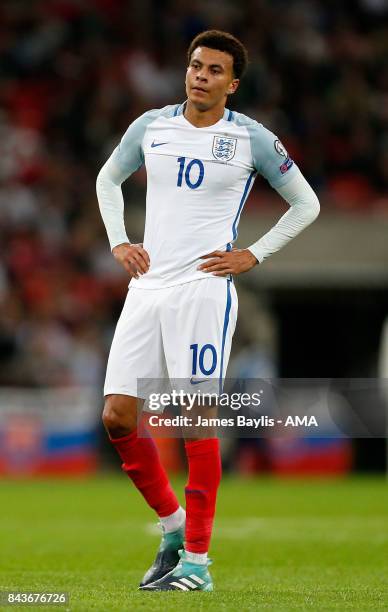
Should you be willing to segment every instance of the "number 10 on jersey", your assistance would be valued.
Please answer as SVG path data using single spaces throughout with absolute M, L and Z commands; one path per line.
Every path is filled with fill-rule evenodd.
M 186 164 L 186 157 L 180 157 L 176 159 L 179 164 L 179 168 L 177 182 L 177 187 L 182 187 L 183 177 L 187 186 L 191 189 L 197 189 L 201 184 L 203 180 L 204 176 L 204 165 L 202 161 L 198 159 L 194 159 L 190 161 Z

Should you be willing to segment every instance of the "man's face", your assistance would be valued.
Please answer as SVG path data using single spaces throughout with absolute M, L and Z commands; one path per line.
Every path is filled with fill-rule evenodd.
M 225 104 L 227 95 L 235 92 L 239 84 L 239 80 L 234 78 L 233 71 L 233 57 L 228 53 L 204 47 L 197 47 L 192 54 L 190 63 L 187 69 L 186 78 L 186 89 L 187 97 L 198 110 L 205 111 L 221 103 Z

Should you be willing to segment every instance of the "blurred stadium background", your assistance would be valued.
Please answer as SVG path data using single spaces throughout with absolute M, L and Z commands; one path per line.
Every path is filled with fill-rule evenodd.
M 238 281 L 240 311 L 229 376 L 332 377 L 376 377 L 385 373 L 384 328 L 388 310 L 388 10 L 386 0 L 331 1 L 243 0 L 239 1 L 121 0 L 2 0 L 0 7 L 0 387 L 0 473 L 4 475 L 84 474 L 119 465 L 106 440 L 100 422 L 104 368 L 114 328 L 126 293 L 127 278 L 111 256 L 95 195 L 95 175 L 131 121 L 147 109 L 183 100 L 186 46 L 195 34 L 210 27 L 232 31 L 247 44 L 251 64 L 238 92 L 228 105 L 256 118 L 278 134 L 319 195 L 323 212 L 316 223 L 282 252 Z M 352 470 L 381 472 L 385 470 L 385 440 L 381 439 L 315 441 L 291 440 L 266 445 L 243 441 L 224 446 L 225 467 L 236 473 L 342 474 Z M 258 178 L 241 220 L 238 245 L 245 246 L 266 230 L 286 210 L 278 195 Z M 142 169 L 125 186 L 127 228 L 133 242 L 142 240 L 146 175 Z M 165 460 L 173 472 L 183 468 L 179 444 L 159 441 Z

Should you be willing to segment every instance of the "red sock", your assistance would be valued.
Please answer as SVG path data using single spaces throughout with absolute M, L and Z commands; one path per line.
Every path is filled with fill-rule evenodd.
M 186 503 L 186 532 L 185 537 L 186 543 L 185 547 L 187 551 L 197 553 L 204 553 L 208 552 L 212 530 L 215 511 L 217 491 L 221 477 L 221 465 L 219 445 L 219 440 L 215 438 L 184 443 L 189 466 L 189 478 L 185 489 Z
M 165 471 L 160 461 L 159 454 L 154 441 L 149 434 L 142 431 L 142 435 L 148 437 L 137 437 L 137 429 L 133 432 L 125 437 L 110 439 L 123 461 L 122 468 L 132 480 L 151 508 L 155 510 L 159 517 L 164 517 L 169 515 L 176 511 L 180 505 L 176 496 L 170 485 Z

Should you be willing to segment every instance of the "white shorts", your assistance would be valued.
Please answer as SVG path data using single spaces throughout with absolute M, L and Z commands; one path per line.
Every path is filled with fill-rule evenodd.
M 238 300 L 233 281 L 215 277 L 210 277 L 162 289 L 142 289 L 130 287 L 122 312 L 118 321 L 109 356 L 103 395 L 122 394 L 146 399 L 143 380 L 154 381 L 152 391 L 164 392 L 166 380 L 185 382 L 186 392 L 195 392 L 200 384 L 201 392 L 207 381 L 221 393 L 223 380 L 229 359 L 232 340 L 237 318 Z

